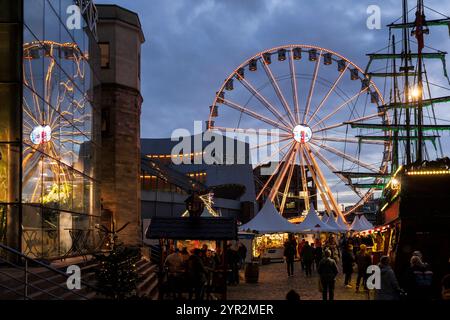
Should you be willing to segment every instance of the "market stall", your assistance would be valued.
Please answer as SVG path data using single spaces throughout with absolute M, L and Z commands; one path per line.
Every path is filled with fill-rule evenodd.
M 289 233 L 298 233 L 297 226 L 286 220 L 276 209 L 270 200 L 267 200 L 262 208 L 253 219 L 239 228 L 240 231 L 247 231 L 256 233 L 252 249 L 253 257 L 258 258 L 265 258 L 271 261 L 281 259 L 283 259 L 283 249 L 284 243 L 287 239 Z
M 165 258 L 172 248 L 179 247 L 199 248 L 204 244 L 208 244 L 209 248 L 215 250 L 218 255 L 220 262 L 208 276 L 208 282 L 206 286 L 206 297 L 209 299 L 219 296 L 223 299 L 226 299 L 226 281 L 228 271 L 226 257 L 223 253 L 228 240 L 238 240 L 236 219 L 225 217 L 193 217 L 153 217 L 146 231 L 146 239 L 159 239 L 161 251 L 161 256 L 159 268 L 159 283 L 160 299 L 164 299 L 166 295 L 170 294 L 167 284 L 167 273 L 164 267 Z M 176 289 L 183 292 L 189 290 L 189 286 Z

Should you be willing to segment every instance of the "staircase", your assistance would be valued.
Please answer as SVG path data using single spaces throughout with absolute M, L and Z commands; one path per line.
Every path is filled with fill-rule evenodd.
M 63 262 L 55 262 L 51 266 L 39 261 L 28 257 L 17 251 L 0 243 L 0 253 L 7 253 L 11 254 L 17 258 L 18 263 L 13 263 L 7 260 L 0 254 L 0 300 L 81 300 L 100 299 L 104 298 L 101 294 L 97 294 L 98 290 L 95 286 L 95 267 L 98 265 L 89 256 L 86 262 L 81 257 L 68 259 Z M 158 293 L 157 282 L 156 265 L 145 258 L 141 258 L 136 264 L 137 270 L 140 276 L 137 293 L 139 297 L 149 299 L 157 299 Z M 68 289 L 66 283 L 69 276 L 66 272 L 67 267 L 73 264 L 79 265 L 81 272 L 81 289 L 77 290 L 72 290 Z
M 142 258 L 136 265 L 138 272 L 141 278 L 137 288 L 137 292 L 138 296 L 153 300 L 157 300 L 158 296 L 158 284 L 157 269 L 157 265 L 146 259 Z

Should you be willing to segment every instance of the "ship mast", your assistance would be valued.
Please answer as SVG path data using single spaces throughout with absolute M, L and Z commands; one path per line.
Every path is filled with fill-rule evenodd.
M 418 45 L 417 57 L 418 71 L 417 95 L 418 99 L 417 110 L 417 133 L 418 137 L 417 144 L 417 153 L 416 162 L 422 162 L 423 158 L 423 127 L 422 129 L 423 121 L 423 92 L 422 69 L 422 50 L 424 47 L 424 33 L 428 33 L 428 29 L 424 29 L 425 18 L 423 0 L 418 0 L 416 15 L 415 25 L 415 29 L 413 33 L 417 39 Z
M 403 45 L 402 52 L 403 66 L 400 70 L 404 72 L 404 98 L 406 106 L 405 111 L 405 119 L 406 141 L 406 151 L 405 149 L 406 157 L 406 163 L 408 166 L 411 162 L 411 148 L 410 125 L 410 117 L 409 100 L 410 96 L 409 91 L 409 78 L 408 73 L 413 67 L 409 65 L 409 39 L 408 28 L 403 28 Z M 402 8 L 403 12 L 402 21 L 404 25 L 408 24 L 408 0 L 403 0 Z

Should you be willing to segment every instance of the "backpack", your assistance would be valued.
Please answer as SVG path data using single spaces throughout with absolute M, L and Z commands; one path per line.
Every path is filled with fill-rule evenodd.
M 414 271 L 414 279 L 415 283 L 418 288 L 428 288 L 432 286 L 433 272 L 431 271 Z

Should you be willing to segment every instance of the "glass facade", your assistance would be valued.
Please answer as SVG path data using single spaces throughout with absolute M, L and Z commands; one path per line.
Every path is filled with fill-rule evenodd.
M 100 126 L 97 122 L 100 112 L 95 105 L 96 96 L 94 88 L 99 84 L 98 76 L 99 48 L 83 17 L 79 20 L 68 8 L 76 2 L 68 0 L 24 0 L 23 52 L 22 137 L 22 203 L 21 218 L 22 251 L 33 257 L 55 258 L 70 254 L 75 241 L 80 241 L 87 247 L 95 247 L 97 231 L 94 226 L 99 222 L 101 213 L 96 164 L 98 159 Z

